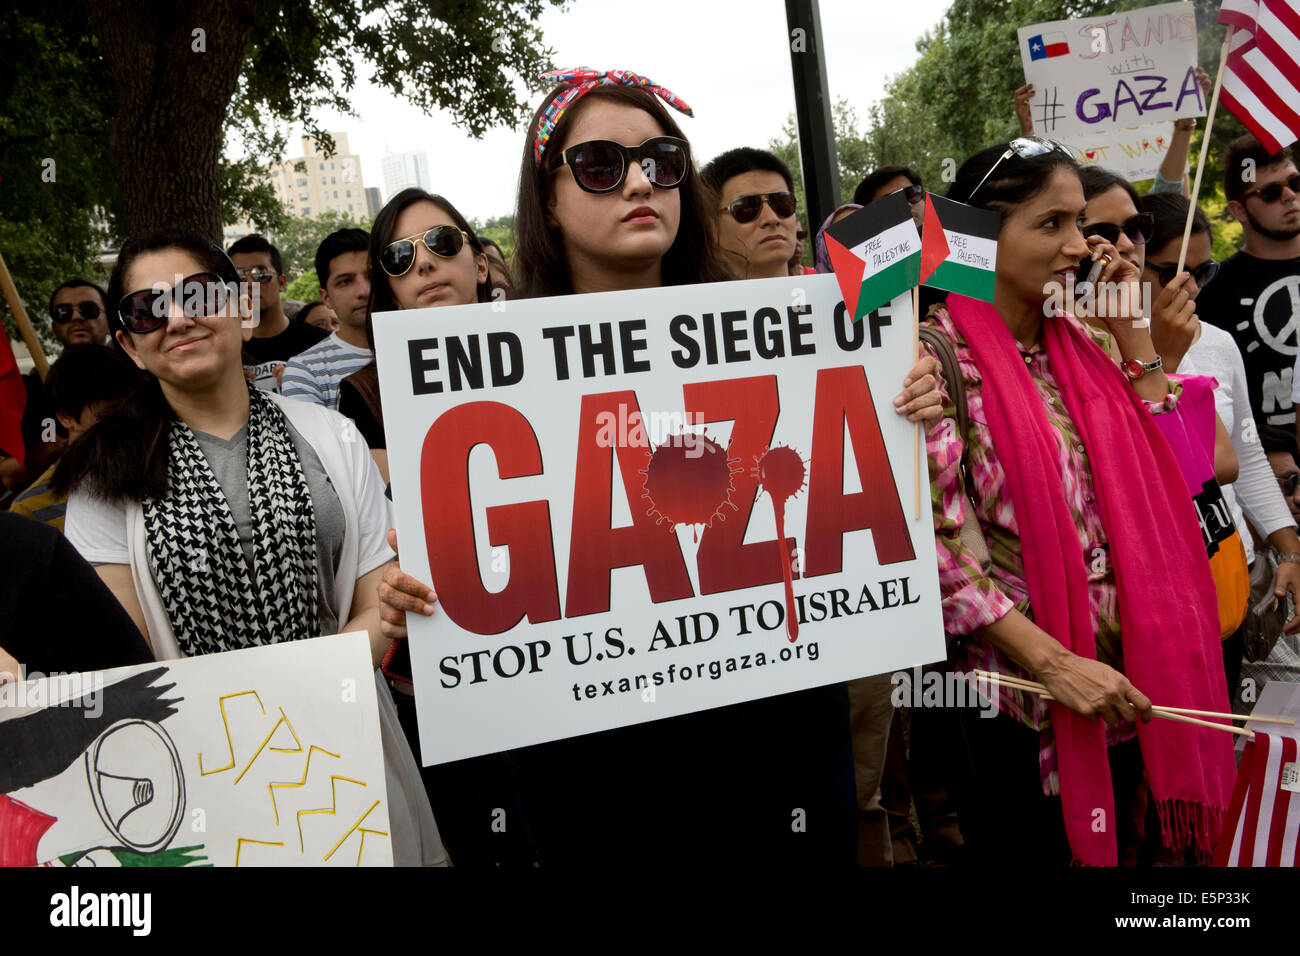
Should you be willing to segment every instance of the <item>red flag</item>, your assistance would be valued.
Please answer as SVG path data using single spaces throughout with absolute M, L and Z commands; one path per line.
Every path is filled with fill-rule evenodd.
M 923 223 L 926 227 L 922 233 L 922 247 L 920 269 L 920 283 L 924 284 L 934 272 L 950 255 L 951 251 L 946 235 L 933 204 L 931 195 L 927 190 Z
M 25 461 L 25 445 L 22 435 L 21 424 L 26 402 L 26 389 L 7 335 L 0 338 L 3 343 L 0 347 L 0 449 L 15 459 L 22 465 Z
M 1300 0 L 1224 0 L 1217 21 L 1232 26 L 1234 30 L 1222 78 L 1221 99 L 1230 110 L 1270 152 L 1276 153 L 1300 138 Z
M 1253 739 L 1245 746 L 1214 862 L 1216 866 L 1255 866 L 1294 867 L 1297 862 L 1297 848 L 1300 843 L 1300 790 L 1300 766 L 1297 762 L 1297 741 L 1295 737 L 1275 736 L 1256 730 Z

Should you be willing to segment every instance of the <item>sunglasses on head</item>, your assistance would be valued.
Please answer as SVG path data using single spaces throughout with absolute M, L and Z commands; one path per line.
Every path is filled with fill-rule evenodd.
M 389 276 L 394 278 L 401 277 L 409 271 L 416 258 L 416 242 L 422 242 L 431 253 L 441 258 L 453 258 L 463 249 L 467 234 L 454 225 L 439 225 L 419 234 L 397 240 L 386 246 L 380 254 L 380 265 Z
M 167 324 L 173 299 L 178 298 L 184 315 L 193 319 L 222 313 L 231 296 L 231 286 L 221 277 L 211 272 L 203 272 L 186 277 L 175 288 L 159 290 L 151 288 L 133 292 L 123 296 L 118 305 L 118 315 L 126 330 L 139 335 L 151 332 Z
M 1263 188 L 1247 192 L 1241 196 L 1242 201 L 1252 196 L 1257 196 L 1264 202 L 1270 204 L 1278 201 L 1281 197 L 1284 185 L 1294 193 L 1300 194 L 1300 173 L 1283 182 L 1274 182 Z
M 975 196 L 997 168 L 1006 160 L 1014 156 L 1025 159 L 1053 152 L 1060 152 L 1074 160 L 1075 156 L 1070 149 L 1057 142 L 1036 137 L 1020 137 L 1009 142 L 1008 147 L 981 180 L 965 201 L 970 204 Z
M 1208 260 L 1193 268 L 1186 269 L 1192 276 L 1198 288 L 1204 288 L 1217 274 L 1219 267 L 1219 263 L 1213 260 Z M 1176 263 L 1160 265 L 1148 262 L 1148 266 L 1155 272 L 1161 286 L 1169 284 L 1178 274 L 1178 268 Z
M 1150 213 L 1139 213 L 1119 225 L 1107 222 L 1094 222 L 1083 227 L 1084 237 L 1096 235 L 1113 244 L 1117 242 L 1121 232 L 1128 237 L 1134 245 L 1144 245 L 1154 233 L 1154 215 Z
M 103 312 L 100 306 L 94 302 L 84 301 L 75 306 L 67 304 L 55 306 L 51 312 L 51 318 L 56 323 L 62 324 L 71 321 L 75 313 L 79 314 L 82 319 L 93 320 L 99 317 Z
M 754 221 L 760 215 L 763 203 L 767 203 L 779 218 L 784 219 L 794 215 L 796 207 L 796 200 L 793 194 L 787 191 L 773 192 L 775 193 L 746 195 L 738 197 L 721 210 L 730 213 L 737 223 L 744 224 Z
M 581 143 L 566 149 L 551 170 L 552 175 L 565 165 L 569 166 L 575 181 L 584 191 L 597 194 L 609 193 L 619 189 L 625 181 L 631 162 L 639 163 L 646 177 L 654 186 L 665 189 L 678 187 L 685 179 L 690 168 L 689 146 L 684 140 L 668 136 L 649 138 L 637 147 L 626 147 L 613 141 L 597 140 Z

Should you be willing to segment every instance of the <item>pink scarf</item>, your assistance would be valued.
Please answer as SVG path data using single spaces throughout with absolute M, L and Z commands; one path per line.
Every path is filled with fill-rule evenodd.
M 1154 704 L 1221 711 L 1229 710 L 1220 646 L 1216 593 L 1198 524 L 1177 460 L 1149 412 L 1111 359 L 1064 318 L 1048 318 L 1043 325 L 1044 343 L 1066 407 L 1090 458 L 1101 521 L 1109 540 L 1118 593 L 1124 673 Z M 984 403 L 992 439 L 1005 473 L 1017 522 L 1034 622 L 1076 655 L 1096 659 L 1084 555 L 1066 499 L 1056 456 L 1056 443 L 1043 403 L 1009 329 L 991 304 L 950 293 L 947 306 L 982 371 Z M 1158 811 L 1165 844 L 1179 850 L 1193 840 L 1202 858 L 1212 853 L 1235 774 L 1229 734 L 1158 719 L 1137 726 L 1141 752 Z M 1066 833 L 1076 863 L 1117 866 L 1115 814 L 1103 724 L 1050 701 Z

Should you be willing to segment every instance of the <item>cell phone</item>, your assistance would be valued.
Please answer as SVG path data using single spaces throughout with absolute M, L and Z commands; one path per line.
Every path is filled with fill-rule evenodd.
M 1075 298 L 1084 298 L 1090 296 L 1093 292 L 1093 288 L 1105 264 L 1104 259 L 1084 258 L 1076 269 L 1075 280 Z

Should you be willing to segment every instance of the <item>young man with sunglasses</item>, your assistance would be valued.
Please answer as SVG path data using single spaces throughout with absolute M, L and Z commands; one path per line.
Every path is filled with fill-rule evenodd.
M 373 357 L 366 334 L 370 284 L 367 270 L 368 232 L 357 228 L 345 228 L 332 233 L 322 241 L 315 255 L 315 266 L 320 285 L 321 300 L 335 312 L 339 320 L 338 330 L 294 357 L 287 363 L 283 378 L 282 392 L 284 396 L 333 408 L 338 408 L 340 381 L 370 363 Z
M 249 341 L 244 346 L 245 375 L 260 388 L 276 392 L 281 392 L 286 363 L 290 359 L 326 338 L 328 334 L 322 329 L 303 323 L 290 323 L 284 311 L 281 296 L 287 283 L 279 250 L 261 235 L 251 234 L 238 240 L 229 247 L 228 254 L 245 283 L 257 285 L 258 313 Z
M 717 157 L 701 171 L 701 177 L 717 198 L 716 208 L 717 244 L 722 256 L 737 278 L 745 279 L 789 276 L 789 262 L 795 250 L 798 225 L 792 175 L 784 162 L 770 152 L 746 147 L 728 150 Z
M 108 335 L 105 294 L 99 286 L 89 281 L 77 278 L 66 281 L 54 291 L 50 303 L 50 314 L 55 337 L 66 348 L 84 345 L 104 345 Z
M 1223 162 L 1228 212 L 1244 226 L 1244 247 L 1222 263 L 1216 276 L 1200 292 L 1196 302 L 1202 318 L 1228 331 L 1238 344 L 1245 361 L 1252 409 L 1257 423 L 1292 428 L 1295 421 L 1294 365 L 1297 354 L 1297 327 L 1300 323 L 1300 176 L 1289 148 L 1273 156 L 1249 133 L 1231 142 L 1224 152 Z
M 887 165 L 879 168 L 867 175 L 855 190 L 853 202 L 865 206 L 900 190 L 909 204 L 909 210 L 918 231 L 922 229 L 925 203 L 925 190 L 919 173 L 906 165 Z

